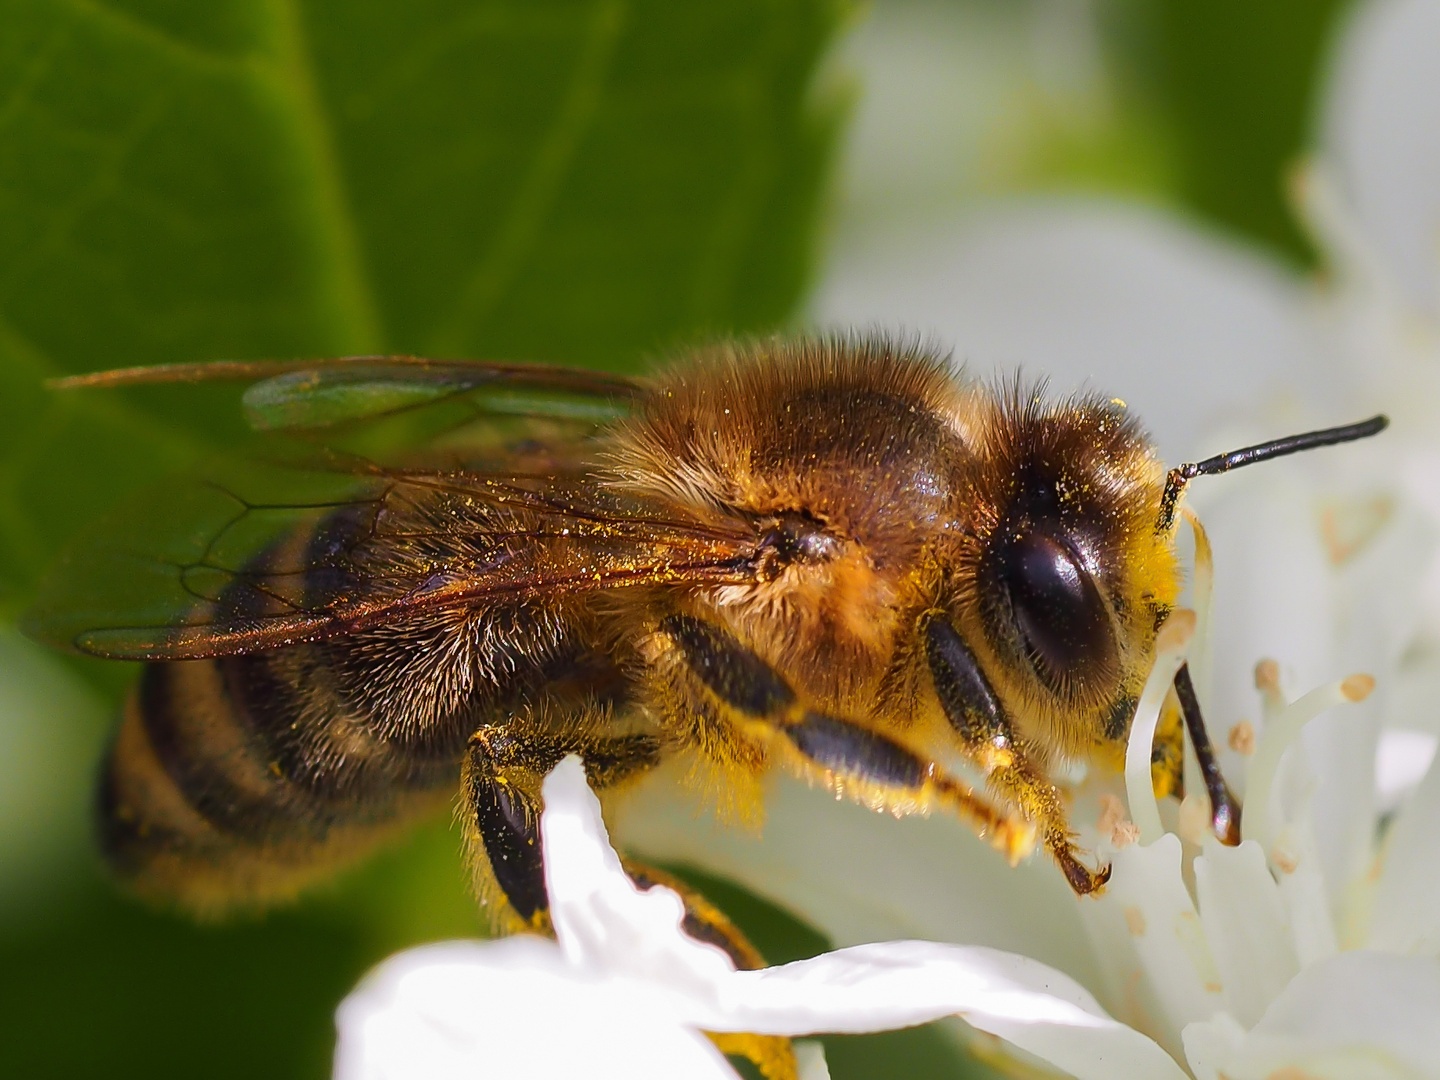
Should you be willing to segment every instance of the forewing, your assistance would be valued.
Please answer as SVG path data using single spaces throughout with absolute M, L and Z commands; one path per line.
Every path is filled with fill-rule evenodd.
M 388 468 L 347 457 L 348 468 L 307 468 L 233 463 L 215 469 L 206 480 L 169 483 L 92 530 L 56 565 L 24 627 L 32 636 L 93 655 L 121 659 L 176 660 L 261 651 L 357 631 L 439 610 L 482 605 L 507 597 L 555 597 L 648 582 L 735 582 L 753 576 L 754 535 L 678 517 L 668 506 L 619 496 L 589 476 L 576 449 L 552 446 L 510 453 L 489 469 L 425 467 Z

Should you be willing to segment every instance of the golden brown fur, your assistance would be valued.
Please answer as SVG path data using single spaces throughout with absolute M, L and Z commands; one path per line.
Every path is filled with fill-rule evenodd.
M 423 447 L 400 466 L 375 467 L 372 489 L 277 535 L 201 606 L 177 611 L 172 629 L 73 636 L 92 652 L 156 660 L 127 710 L 102 789 L 103 834 L 112 864 L 141 891 L 203 909 L 279 899 L 369 847 L 455 791 L 463 767 L 468 832 L 481 894 L 512 898 L 520 924 L 536 925 L 534 822 L 539 778 L 565 751 L 582 753 L 596 782 L 613 790 L 666 755 L 687 755 L 741 817 L 756 813 L 760 774 L 778 767 L 897 814 L 945 807 L 970 819 L 1013 859 L 1038 833 L 1081 892 L 1104 881 L 1074 861 L 1059 796 L 1045 775 L 1057 760 L 1086 757 L 1121 741 L 1163 617 L 1179 589 L 1170 535 L 1155 528 L 1164 475 L 1145 437 L 1114 403 L 1088 398 L 1049 403 L 1019 386 L 996 393 L 957 377 L 943 356 L 875 338 L 724 343 L 684 357 L 635 391 L 629 418 L 609 428 L 498 451 L 491 436 L 483 465 L 448 446 L 446 464 L 426 463 Z M 978 728 L 964 718 L 975 701 L 939 693 L 935 679 L 958 663 L 992 688 L 999 707 Z M 933 764 L 959 754 L 987 777 L 996 808 Z M 1081 612 L 1047 631 L 1046 589 L 1075 590 Z
M 715 589 L 692 600 L 828 708 L 869 713 L 892 727 L 913 725 L 915 700 L 893 689 L 914 683 L 899 677 L 914 620 L 933 605 L 950 609 L 1028 738 L 1047 757 L 1084 757 L 1098 742 L 1115 737 L 1103 729 L 1117 701 L 1137 695 L 1148 670 L 1156 620 L 1174 603 L 1180 577 L 1170 538 L 1153 529 L 1165 473 L 1143 434 L 1112 402 L 1086 398 L 1047 404 L 1038 389 L 991 392 L 957 379 L 943 357 L 878 341 L 825 340 L 715 348 L 679 362 L 618 436 L 608 464 L 616 484 L 671 499 L 702 518 L 729 519 L 739 512 L 763 522 L 794 511 L 815 519 L 834 537 L 838 551 L 821 565 L 791 565 L 775 578 Z M 1060 486 L 1062 510 L 1095 525 L 1095 559 L 1109 586 L 1122 654 L 1109 679 L 1077 681 L 1064 696 L 1047 691 L 1015 656 L 993 643 L 981 612 L 981 555 L 1016 497 L 1037 480 Z

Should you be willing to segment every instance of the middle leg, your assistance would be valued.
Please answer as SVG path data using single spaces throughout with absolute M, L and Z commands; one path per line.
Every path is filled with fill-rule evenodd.
M 985 772 L 989 785 L 1038 825 L 1045 846 L 1078 896 L 1099 892 L 1109 879 L 1110 867 L 1092 870 L 1079 859 L 1061 794 L 1056 786 L 1037 768 L 1023 740 L 1019 739 L 969 647 L 943 614 L 932 614 L 925 623 L 924 632 L 928 661 L 941 707 L 972 760 Z
M 940 765 L 886 734 L 807 705 L 778 671 L 720 627 L 690 616 L 673 616 L 663 621 L 651 659 L 653 704 L 670 730 L 702 755 L 742 773 L 758 774 L 772 763 L 870 808 L 903 814 L 945 809 L 961 817 L 1014 864 L 1033 849 L 1037 832 L 1030 819 L 999 808 Z

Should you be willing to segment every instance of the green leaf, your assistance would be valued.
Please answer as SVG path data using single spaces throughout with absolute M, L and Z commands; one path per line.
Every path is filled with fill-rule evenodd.
M 807 94 L 818 57 L 845 11 L 837 0 L 754 0 L 721 4 L 667 0 L 417 0 L 406 4 L 330 0 L 0 0 L 0 407 L 0 603 L 19 608 L 45 561 L 81 524 L 123 493 L 242 435 L 235 390 L 216 386 L 54 394 L 40 389 L 42 377 L 132 364 L 395 352 L 632 367 L 675 341 L 718 332 L 767 330 L 786 319 L 802 289 L 837 110 Z
M 1202 213 L 1300 261 L 1313 261 L 1313 252 L 1297 226 L 1286 192 L 1287 173 L 1311 146 L 1312 122 L 1326 73 L 1323 62 L 1338 16 L 1349 6 L 1342 0 L 1217 0 L 1203 5 L 1177 0 L 1143 0 L 1154 31 L 1146 61 L 1171 121 L 1171 133 L 1183 198 Z
M 246 438 L 239 386 L 219 384 L 51 392 L 44 378 L 123 365 L 407 352 L 638 369 L 649 355 L 695 335 L 770 330 L 790 316 L 804 285 L 838 111 L 808 91 L 818 60 L 845 12 L 835 0 L 0 0 L 0 615 L 17 615 L 64 542 L 115 502 Z M 442 821 L 295 910 L 258 925 L 201 928 L 141 912 L 75 869 L 89 854 L 53 840 L 73 871 L 33 898 L 29 915 L 0 920 L 0 968 L 11 976 L 0 1002 L 15 1024 L 10 1056 L 33 1076 L 324 1076 L 333 1039 L 332 1008 L 364 969 L 389 952 L 427 938 L 476 935 L 483 921 L 465 887 L 458 834 Z M 72 715 L 54 698 L 55 747 L 77 767 L 34 776 L 49 798 L 89 806 L 88 769 L 100 749 L 93 716 Z M 370 384 L 329 405 L 349 417 L 405 403 L 403 390 Z M 77 671 L 115 702 L 133 667 L 74 660 Z M 486 406 L 507 413 L 561 408 L 553 399 L 495 394 Z M 273 384 L 265 405 L 279 417 L 292 402 Z

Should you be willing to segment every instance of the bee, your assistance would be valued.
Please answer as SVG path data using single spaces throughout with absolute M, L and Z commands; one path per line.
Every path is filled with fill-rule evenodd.
M 667 759 L 688 758 L 736 807 L 754 807 L 766 772 L 780 769 L 879 811 L 958 814 L 1013 861 L 1043 846 L 1078 895 L 1097 892 L 1109 875 L 1078 851 L 1054 777 L 1059 766 L 1121 755 L 1162 624 L 1182 589 L 1175 542 L 1177 506 L 1188 481 L 1271 457 L 1377 434 L 1384 417 L 1252 447 L 1168 472 L 1123 403 L 1089 395 L 1052 401 L 1016 382 L 997 391 L 958 375 L 946 358 L 920 345 L 860 337 L 725 343 L 690 351 L 650 378 L 553 367 L 386 357 L 128 369 L 60 381 L 71 388 L 233 378 L 252 382 L 243 400 L 253 426 L 293 449 L 186 490 L 173 486 L 98 530 L 62 559 L 26 624 L 32 635 L 93 656 L 146 662 L 104 764 L 97 797 L 100 847 L 117 876 L 139 894 L 204 912 L 283 901 L 458 796 L 476 888 L 505 930 L 548 927 L 539 783 L 564 754 L 581 756 L 591 785 L 610 800 Z M 1237 840 L 1239 809 L 1220 778 L 1185 668 L 1175 688 L 1223 838 Z M 754 967 L 755 950 L 704 898 L 682 887 L 694 930 Z M 628 863 L 637 882 L 671 881 L 655 869 Z

